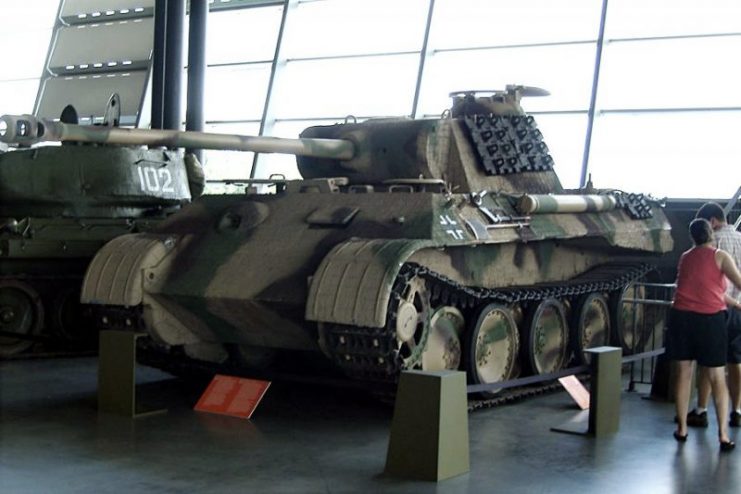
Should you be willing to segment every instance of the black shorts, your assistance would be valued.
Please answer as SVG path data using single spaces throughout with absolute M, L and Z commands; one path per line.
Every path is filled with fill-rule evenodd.
M 669 359 L 674 360 L 696 360 L 700 366 L 709 367 L 721 367 L 726 365 L 728 353 L 728 340 L 726 324 L 726 310 L 713 314 L 701 314 L 693 312 L 670 309 L 667 333 L 666 352 Z
M 741 364 L 741 309 L 729 309 L 727 317 L 728 347 L 728 363 Z

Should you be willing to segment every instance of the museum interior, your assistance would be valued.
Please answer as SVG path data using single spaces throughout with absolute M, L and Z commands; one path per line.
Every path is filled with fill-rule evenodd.
M 5 0 L 0 3 L 0 41 L 6 49 L 0 72 L 0 494 L 248 492 L 291 493 L 574 493 L 737 493 L 741 487 L 741 462 L 734 441 L 741 441 L 741 151 L 737 135 L 741 119 L 741 0 Z M 704 377 L 711 376 L 712 399 L 702 406 Z

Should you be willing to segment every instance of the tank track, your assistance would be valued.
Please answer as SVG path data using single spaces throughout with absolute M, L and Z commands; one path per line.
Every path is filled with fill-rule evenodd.
M 326 324 L 321 327 L 326 349 L 339 369 L 359 386 L 369 390 L 383 401 L 393 402 L 394 391 L 400 372 L 404 370 L 402 357 L 398 354 L 395 331 L 398 304 L 408 283 L 416 276 L 424 277 L 430 291 L 431 298 L 436 304 L 451 305 L 464 309 L 469 309 L 488 303 L 512 304 L 522 302 L 535 302 L 548 298 L 569 298 L 593 292 L 614 292 L 639 279 L 654 268 L 644 263 L 609 264 L 598 267 L 566 282 L 524 287 L 489 289 L 463 286 L 440 274 L 414 263 L 404 264 L 393 285 L 386 326 L 379 328 Z M 228 368 L 222 365 L 198 361 L 179 353 L 164 349 L 155 344 L 147 344 L 137 358 L 142 363 L 178 375 L 202 375 L 217 372 L 238 373 L 238 369 Z M 556 381 L 503 390 L 490 398 L 482 399 L 469 398 L 468 409 L 472 411 L 511 403 L 529 397 L 560 390 L 561 386 Z M 100 329 L 122 329 L 146 331 L 140 307 L 129 308 L 106 306 L 94 310 Z
M 398 379 L 399 373 L 404 370 L 403 361 L 396 350 L 396 309 L 404 288 L 413 277 L 420 276 L 426 280 L 433 300 L 443 305 L 451 305 L 464 309 L 491 303 L 507 305 L 525 302 L 536 302 L 550 298 L 571 298 L 593 292 L 614 292 L 639 279 L 652 269 L 650 265 L 643 263 L 606 264 L 590 270 L 566 282 L 543 284 L 533 286 L 490 289 L 464 286 L 440 274 L 414 263 L 403 264 L 392 290 L 386 325 L 382 328 L 361 327 L 328 323 L 322 329 L 328 350 L 334 361 L 349 377 L 374 384 L 383 383 L 394 384 Z
M 504 390 L 491 398 L 483 399 L 474 399 L 469 396 L 468 403 L 468 408 L 469 412 L 486 409 L 508 404 L 531 397 L 554 392 L 560 391 L 564 388 L 557 382 L 542 383 L 544 384 L 523 387 Z

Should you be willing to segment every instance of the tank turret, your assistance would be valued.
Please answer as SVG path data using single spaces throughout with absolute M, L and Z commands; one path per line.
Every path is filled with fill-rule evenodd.
M 181 358 L 214 365 L 264 370 L 281 362 L 280 355 L 325 357 L 348 376 L 366 383 L 393 383 L 402 369 L 464 369 L 475 384 L 497 381 L 523 373 L 547 373 L 585 359 L 583 349 L 615 342 L 632 351 L 650 339 L 648 332 L 632 342 L 627 321 L 648 316 L 622 306 L 624 291 L 649 274 L 651 260 L 673 249 L 669 226 L 659 203 L 648 197 L 605 190 L 564 190 L 557 177 L 553 160 L 533 117 L 521 110 L 519 97 L 540 92 L 520 85 L 484 95 L 468 92 L 456 93 L 453 108 L 440 119 L 383 119 L 307 128 L 297 140 L 314 149 L 317 143 L 332 143 L 330 152 L 295 153 L 303 180 L 266 180 L 276 185 L 275 194 L 257 194 L 247 180 L 244 195 L 202 196 L 163 222 L 154 232 L 115 238 L 96 255 L 85 276 L 81 300 L 95 308 L 99 327 L 143 330 L 152 337 L 146 344 L 152 362 L 163 367 Z M 276 140 L 273 149 L 288 149 L 289 140 Z
M 472 192 L 486 190 L 516 193 L 520 192 L 559 193 L 563 190 L 556 174 L 552 171 L 553 161 L 533 117 L 526 115 L 518 103 L 523 95 L 547 95 L 543 90 L 509 85 L 505 91 L 486 91 L 484 97 L 473 91 L 453 92 L 453 108 L 444 118 L 433 120 L 386 119 L 372 120 L 357 124 L 346 124 L 308 128 L 300 137 L 339 139 L 352 142 L 357 152 L 350 160 L 337 160 L 303 157 L 298 158 L 299 170 L 304 178 L 316 178 L 326 176 L 346 176 L 351 184 L 378 183 L 390 180 L 423 178 L 441 180 L 458 192 Z

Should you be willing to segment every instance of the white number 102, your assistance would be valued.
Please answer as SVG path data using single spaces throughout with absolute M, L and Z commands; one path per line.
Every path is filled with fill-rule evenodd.
M 138 176 L 139 177 L 141 190 L 145 192 L 174 192 L 174 189 L 172 185 L 172 175 L 168 168 L 158 168 L 137 166 Z

